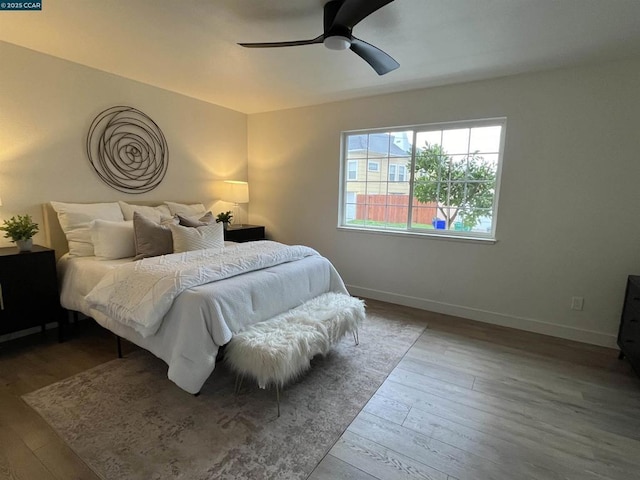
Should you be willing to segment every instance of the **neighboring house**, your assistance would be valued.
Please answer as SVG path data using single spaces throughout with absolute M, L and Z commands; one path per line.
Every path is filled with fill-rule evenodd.
M 406 224 L 410 187 L 410 167 L 412 146 L 406 131 L 391 135 L 387 133 L 352 135 L 348 136 L 346 159 L 345 221 L 350 222 L 364 220 L 378 222 Z M 435 208 L 430 207 L 419 210 L 421 218 L 415 220 L 419 223 L 429 223 L 437 214 Z

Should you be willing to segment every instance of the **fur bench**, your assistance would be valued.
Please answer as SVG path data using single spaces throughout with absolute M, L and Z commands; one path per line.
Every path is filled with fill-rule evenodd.
M 347 295 L 338 293 L 326 293 L 310 300 L 298 307 L 265 321 L 254 324 L 233 337 L 226 347 L 225 360 L 229 367 L 238 374 L 240 380 L 245 376 L 255 379 L 261 389 L 275 384 L 278 403 L 278 416 L 280 415 L 279 400 L 279 390 L 286 383 L 298 377 L 310 368 L 310 360 L 318 354 L 325 355 L 337 341 L 346 334 L 352 333 L 358 345 L 358 327 L 365 318 L 364 301 Z M 236 383 L 236 390 L 240 389 L 240 383 Z

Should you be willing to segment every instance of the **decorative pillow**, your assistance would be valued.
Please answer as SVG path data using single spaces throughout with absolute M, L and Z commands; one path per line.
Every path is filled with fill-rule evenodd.
M 105 259 L 115 259 L 131 257 L 135 255 L 135 247 L 133 221 L 111 221 L 98 219 L 91 222 L 91 236 L 94 247 L 95 256 Z
M 197 227 L 212 224 L 216 221 L 211 211 L 209 211 L 203 216 L 185 217 L 178 214 L 176 215 L 179 221 L 179 224 L 186 227 Z
M 180 215 L 186 217 L 201 216 L 206 213 L 206 209 L 203 204 L 193 204 L 189 205 L 166 201 L 165 203 L 168 207 L 172 215 Z
M 173 240 L 173 249 L 174 253 L 211 248 L 220 248 L 224 247 L 224 232 L 222 223 L 196 227 L 186 227 L 178 225 L 169 225 Z
M 125 202 L 119 201 L 119 204 L 125 220 L 133 220 L 134 211 L 160 224 L 164 218 L 172 217 L 172 215 L 167 205 L 150 206 L 132 205 Z
M 133 225 L 135 248 L 135 260 L 173 253 L 173 241 L 171 231 L 169 228 L 169 224 L 178 222 L 172 218 L 164 221 L 161 225 L 137 212 L 133 213 Z
M 67 238 L 70 256 L 90 256 L 94 255 L 94 248 L 91 237 L 91 230 L 90 226 L 91 222 L 97 219 L 113 221 L 123 221 L 124 219 L 120 207 L 117 202 L 109 203 L 77 204 L 71 203 L 65 203 L 52 201 L 51 204 L 53 208 L 57 213 L 60 225 Z

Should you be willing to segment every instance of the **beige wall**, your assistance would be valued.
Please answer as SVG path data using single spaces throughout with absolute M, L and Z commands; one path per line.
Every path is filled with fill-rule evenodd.
M 251 223 L 265 224 L 270 235 L 281 241 L 311 245 L 333 261 L 353 293 L 534 331 L 606 345 L 614 345 L 627 275 L 640 272 L 640 93 L 638 88 L 640 60 L 525 75 L 249 116 L 249 176 L 252 190 Z M 497 244 L 487 244 L 337 230 L 340 132 L 346 130 L 497 117 L 507 116 L 506 143 L 497 224 Z M 584 311 L 570 311 L 571 296 L 585 297 Z
M 0 220 L 19 214 L 30 213 L 38 223 L 42 223 L 41 204 L 51 200 L 81 202 L 123 200 L 198 200 L 217 211 L 232 209 L 232 205 L 218 201 L 219 182 L 224 179 L 247 180 L 247 116 L 240 113 L 9 44 L 0 42 L 0 195 L 4 205 L 0 209 Z M 143 195 L 124 194 L 109 187 L 99 179 L 89 162 L 85 150 L 86 135 L 92 121 L 102 110 L 116 105 L 130 105 L 144 112 L 160 126 L 166 138 L 169 149 L 169 163 L 165 178 L 157 188 Z M 38 234 L 34 241 L 44 243 L 44 235 Z M 0 246 L 11 245 L 4 238 L 0 238 Z

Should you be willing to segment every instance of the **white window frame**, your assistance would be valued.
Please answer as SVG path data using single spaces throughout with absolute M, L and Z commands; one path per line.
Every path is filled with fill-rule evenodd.
M 496 234 L 501 177 L 503 162 L 507 121 L 506 117 L 491 118 L 450 122 L 445 122 L 374 129 L 343 131 L 341 135 L 341 148 L 340 171 L 345 172 L 345 176 L 340 175 L 338 229 L 353 230 L 377 234 L 407 235 L 434 238 L 488 242 L 497 242 Z M 501 126 L 500 138 L 492 212 L 491 231 L 486 233 L 482 232 L 477 232 L 449 230 L 427 230 L 408 227 L 404 229 L 363 226 L 351 226 L 346 224 L 344 214 L 346 183 L 346 177 L 348 173 L 344 168 L 348 153 L 348 143 L 347 139 L 349 135 L 356 135 L 408 131 L 413 131 L 413 138 L 414 148 L 410 155 L 411 165 L 415 162 L 416 149 L 415 142 L 417 134 L 424 131 L 484 127 Z M 404 181 L 409 181 L 410 187 L 409 196 L 413 199 L 414 175 L 414 167 L 409 168 L 409 178 Z M 388 158 L 387 174 L 390 173 L 393 157 Z M 410 205 L 407 225 L 411 225 L 411 206 Z M 389 177 L 387 182 L 392 183 Z M 356 160 L 347 160 L 351 162 Z

